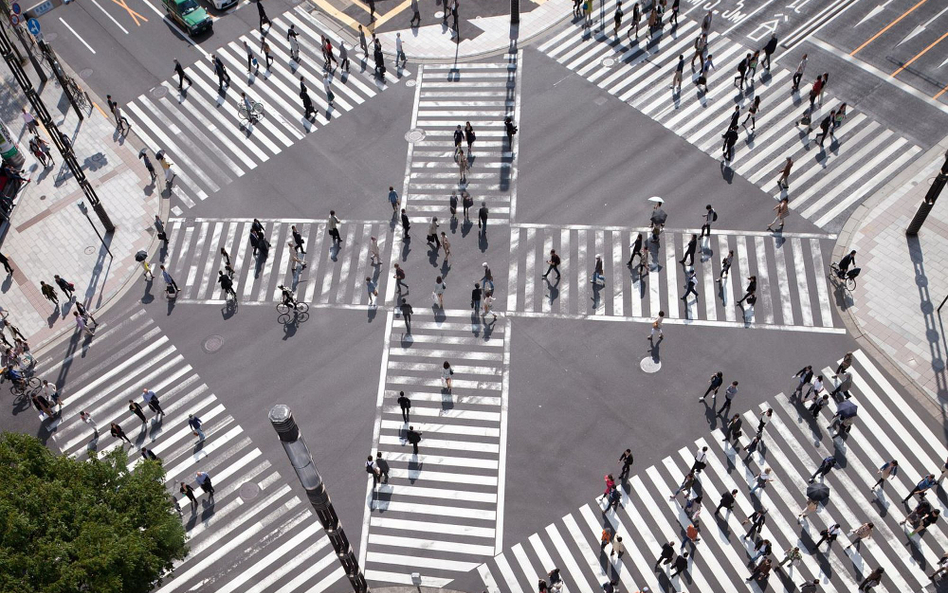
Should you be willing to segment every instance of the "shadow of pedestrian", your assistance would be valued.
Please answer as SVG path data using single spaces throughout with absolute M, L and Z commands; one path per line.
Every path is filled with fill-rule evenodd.
M 446 319 L 446 315 L 444 309 L 433 305 L 432 307 L 434 316 L 434 320 L 438 323 L 443 323 Z
M 722 160 L 720 164 L 721 173 L 724 180 L 729 185 L 733 183 L 734 173 L 733 169 L 730 166 L 729 161 L 724 161 Z
M 412 347 L 414 343 L 414 339 L 410 333 L 404 333 L 401 338 L 400 343 L 401 348 L 408 349 Z
M 478 245 L 481 252 L 484 253 L 488 250 L 488 240 L 487 238 L 486 227 L 481 230 L 479 234 Z
M 237 299 L 225 298 L 225 304 L 221 309 L 222 319 L 227 320 L 233 317 L 236 313 L 238 308 L 238 304 L 236 300 Z

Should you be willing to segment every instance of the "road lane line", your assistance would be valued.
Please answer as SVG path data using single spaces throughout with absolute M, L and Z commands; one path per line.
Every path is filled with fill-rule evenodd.
M 927 0 L 921 0 L 907 11 L 886 26 L 850 53 L 849 55 L 853 56 L 869 44 L 903 19 L 923 4 L 927 2 Z
M 95 0 L 91 0 L 93 4 L 95 4 L 114 24 L 128 36 L 128 31 L 109 13 Z
M 67 29 L 69 29 L 81 43 L 87 47 L 91 53 L 95 55 L 96 51 L 67 23 L 64 19 L 60 17 L 59 19 Z
M 948 32 L 944 33 L 944 34 L 913 57 L 904 64 L 890 75 L 890 76 L 894 77 L 901 72 L 919 58 L 921 57 L 931 49 L 946 38 L 948 36 Z

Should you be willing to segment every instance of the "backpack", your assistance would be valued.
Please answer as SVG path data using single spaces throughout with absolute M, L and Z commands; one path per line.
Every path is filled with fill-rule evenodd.
M 718 215 L 716 211 L 712 210 L 712 221 L 715 222 L 718 220 Z

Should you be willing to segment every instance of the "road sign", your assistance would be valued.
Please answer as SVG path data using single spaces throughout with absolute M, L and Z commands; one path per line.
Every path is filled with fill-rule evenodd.
M 13 14 L 18 15 L 21 13 L 21 8 L 19 4 L 17 3 L 13 3 L 11 7 Z
M 12 14 L 11 17 L 11 24 L 15 26 L 19 24 L 21 18 L 16 15 L 17 14 Z
M 27 22 L 28 29 L 30 33 L 34 36 L 40 35 L 41 29 L 40 24 L 38 20 L 34 18 L 30 18 Z

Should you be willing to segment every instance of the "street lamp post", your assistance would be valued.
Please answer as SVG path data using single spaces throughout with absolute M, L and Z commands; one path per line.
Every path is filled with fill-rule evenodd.
M 283 404 L 278 404 L 271 409 L 268 416 L 298 477 L 319 520 L 330 539 L 331 543 L 355 593 L 368 593 L 366 582 L 354 553 L 344 532 L 341 522 L 338 518 L 309 448 L 302 436 L 289 407 Z
M 906 235 L 914 236 L 918 234 L 926 219 L 930 212 L 933 208 L 940 193 L 948 181 L 948 150 L 945 154 L 946 160 L 933 182 L 910 224 L 905 231 Z
M 84 202 L 80 202 L 78 206 L 80 210 L 85 216 L 94 230 L 100 241 L 102 245 L 106 250 L 110 256 L 114 259 L 114 257 L 100 232 L 98 230 L 94 223 L 89 215 L 89 211 Z

